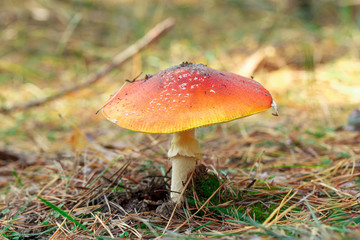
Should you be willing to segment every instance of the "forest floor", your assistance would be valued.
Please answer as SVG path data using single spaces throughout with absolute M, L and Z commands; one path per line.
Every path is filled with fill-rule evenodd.
M 4 0 L 0 16 L 0 23 L 3 28 L 0 50 L 0 123 L 0 239 L 70 239 L 175 238 L 197 239 L 206 238 L 241 239 L 360 239 L 360 131 L 351 131 L 348 126 L 348 116 L 360 105 L 360 51 L 360 31 L 353 18 L 359 19 L 355 6 L 311 5 L 317 13 L 309 23 L 295 8 L 275 5 L 270 1 L 265 0 L 244 4 L 230 1 L 196 4 L 179 0 L 172 3 L 144 1 L 132 1 L 96 3 L 89 1 L 59 2 L 52 4 L 36 1 L 23 5 L 21 1 Z M 279 106 L 279 117 L 272 116 L 270 111 L 227 123 L 197 129 L 197 135 L 203 150 L 203 160 L 190 179 L 184 205 L 168 206 L 171 165 L 167 156 L 171 135 L 137 133 L 117 127 L 96 112 L 113 92 L 119 89 L 126 79 L 134 79 L 140 72 L 153 74 L 183 61 L 200 62 L 216 68 L 254 78 L 270 91 Z M 19 110 L 11 110 L 12 106 L 46 98 L 78 83 L 108 64 L 112 57 L 140 38 L 155 25 L 168 17 L 175 19 L 175 26 L 156 41 L 131 57 L 128 61 L 114 69 L 96 82 L 42 105 Z M 242 26 L 230 24 L 224 31 L 224 24 L 232 22 Z M 239 24 L 246 20 L 248 24 Z

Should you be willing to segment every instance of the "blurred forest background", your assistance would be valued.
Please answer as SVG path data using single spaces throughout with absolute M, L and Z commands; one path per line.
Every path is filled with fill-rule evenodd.
M 133 79 L 142 72 L 141 78 L 185 61 L 206 64 L 211 67 L 254 78 L 268 89 L 279 106 L 280 117 L 272 117 L 270 111 L 229 123 L 200 129 L 199 137 L 204 148 L 204 163 L 225 171 L 239 159 L 229 176 L 249 176 L 252 164 L 262 155 L 262 163 L 257 163 L 256 179 L 267 179 L 272 176 L 283 177 L 276 182 L 295 188 L 303 184 L 292 182 L 289 176 L 298 177 L 298 172 L 305 172 L 315 179 L 320 178 L 328 182 L 322 183 L 333 188 L 321 187 L 333 192 L 327 199 L 348 197 L 349 209 L 343 211 L 346 221 L 359 215 L 359 207 L 355 208 L 357 201 L 349 196 L 357 196 L 360 187 L 358 175 L 360 133 L 342 130 L 351 112 L 360 106 L 360 2 L 355 0 L 257 0 L 174 0 L 170 1 L 94 0 L 0 0 L 0 225 L 7 226 L 4 237 L 14 237 L 19 232 L 30 233 L 22 222 L 28 222 L 32 226 L 40 222 L 19 208 L 25 203 L 38 205 L 40 200 L 29 196 L 41 195 L 51 201 L 64 201 L 73 194 L 67 190 L 76 176 L 87 182 L 92 175 L 110 166 L 119 154 L 124 157 L 108 170 L 114 172 L 131 159 L 128 179 L 139 179 L 154 172 L 164 173 L 171 167 L 165 156 L 170 136 L 141 134 L 122 129 L 105 120 L 101 114 L 95 114 L 110 96 L 120 88 L 126 79 Z M 38 107 L 11 111 L 11 107 L 51 96 L 65 88 L 78 84 L 110 62 L 112 58 L 142 37 L 155 25 L 169 17 L 175 20 L 174 27 L 95 83 Z M 320 173 L 341 162 L 341 168 L 351 172 L 330 172 L 326 177 Z M 65 191 L 56 197 L 51 197 L 50 183 Z M 341 183 L 330 182 L 339 174 L 349 176 L 348 180 L 338 179 Z M 299 200 L 314 190 L 315 183 L 302 193 Z M 313 200 L 314 210 L 326 209 L 321 203 Z M 358 229 L 359 218 L 355 227 L 348 224 L 343 228 Z M 288 172 L 280 172 L 281 165 L 287 165 Z M 46 226 L 56 226 L 52 217 Z M 11 221 L 20 215 L 27 220 Z M 82 177 L 74 173 L 75 169 L 81 169 Z M 349 183 L 345 188 L 337 191 L 345 181 Z M 326 225 L 326 218 L 319 217 Z M 80 166 L 73 168 L 74 161 Z
M 359 70 L 360 30 L 359 6 L 351 1 L 192 1 L 101 1 L 5 1 L 1 2 L 1 45 L 0 80 L 1 84 L 0 103 L 3 108 L 48 96 L 63 88 L 79 82 L 91 73 L 95 72 L 115 55 L 141 37 L 156 24 L 167 17 L 173 17 L 176 21 L 176 27 L 163 37 L 107 76 L 99 83 L 41 107 L 24 112 L 1 116 L 1 147 L 10 147 L 14 150 L 50 150 L 63 136 L 64 132 L 71 130 L 71 126 L 58 117 L 58 113 L 82 129 L 98 136 L 111 129 L 115 132 L 122 132 L 94 113 L 107 100 L 108 96 L 120 88 L 124 80 L 136 77 L 140 72 L 152 74 L 184 61 L 201 62 L 215 68 L 254 77 L 270 91 L 279 105 L 289 107 L 311 116 L 323 114 L 320 125 L 342 123 L 355 104 L 360 102 Z M 256 53 L 254 64 L 248 59 Z M 250 62 L 250 70 L 245 64 Z M 287 111 L 280 111 L 285 116 Z

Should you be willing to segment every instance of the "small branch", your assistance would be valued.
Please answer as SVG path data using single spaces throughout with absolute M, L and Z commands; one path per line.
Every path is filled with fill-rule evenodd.
M 69 93 L 77 91 L 86 87 L 93 84 L 101 79 L 115 68 L 121 65 L 141 50 L 153 42 L 166 32 L 172 28 L 175 24 L 175 20 L 168 18 L 158 24 L 148 32 L 140 39 L 132 45 L 114 57 L 111 62 L 101 68 L 95 73 L 90 75 L 82 82 L 68 88 L 65 88 L 56 93 L 52 95 L 39 100 L 32 101 L 24 104 L 15 105 L 11 107 L 7 108 L 0 108 L 0 113 L 7 113 L 15 111 L 24 110 L 34 107 L 40 106 L 48 102 L 52 101 L 61 97 Z

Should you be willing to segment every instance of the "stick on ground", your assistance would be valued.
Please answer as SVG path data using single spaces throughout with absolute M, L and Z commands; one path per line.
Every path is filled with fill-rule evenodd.
M 56 93 L 52 95 L 39 100 L 35 100 L 27 103 L 15 105 L 11 107 L 7 108 L 0 108 L 0 113 L 7 113 L 15 111 L 25 110 L 34 107 L 40 106 L 48 102 L 52 101 L 61 97 L 69 93 L 77 91 L 86 87 L 98 81 L 115 68 L 119 66 L 125 62 L 141 50 L 153 42 L 169 30 L 175 25 L 175 21 L 171 18 L 168 18 L 158 24 L 148 32 L 140 39 L 136 42 L 114 57 L 111 62 L 101 68 L 95 73 L 88 76 L 83 82 L 79 83 L 67 88 L 65 88 Z

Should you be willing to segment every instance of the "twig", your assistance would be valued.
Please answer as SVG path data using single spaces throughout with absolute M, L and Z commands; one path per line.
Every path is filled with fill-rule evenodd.
M 173 27 L 175 25 L 175 21 L 171 18 L 168 18 L 158 24 L 148 32 L 140 39 L 132 45 L 114 57 L 111 62 L 101 68 L 95 73 L 90 75 L 82 82 L 68 88 L 65 88 L 56 93 L 52 95 L 39 100 L 32 101 L 28 103 L 15 105 L 11 107 L 7 108 L 0 108 L 0 113 L 8 113 L 14 111 L 25 110 L 34 107 L 40 106 L 48 102 L 52 101 L 61 97 L 69 93 L 77 91 L 94 83 L 98 81 L 115 68 L 121 65 L 142 49 L 147 46 Z
M 236 71 L 239 74 L 246 76 L 248 76 L 254 73 L 256 69 L 261 63 L 264 59 L 273 55 L 275 55 L 275 48 L 272 46 L 266 46 L 260 48 L 248 57 L 247 58 L 243 63 Z
M 100 222 L 103 227 L 108 233 L 113 239 L 114 237 L 111 231 L 107 225 L 105 225 L 105 224 L 100 218 L 97 214 L 93 214 L 91 215 L 95 216 L 96 219 Z
M 283 206 L 295 196 L 298 192 L 299 191 L 295 191 L 289 198 L 290 193 L 294 190 L 291 189 L 290 190 L 287 194 L 282 200 L 280 204 L 268 217 L 263 223 L 263 224 L 265 227 L 269 227 L 273 224 L 271 223 L 269 223 L 274 216 L 279 214 L 280 211 Z M 275 219 L 278 219 L 278 215 Z

